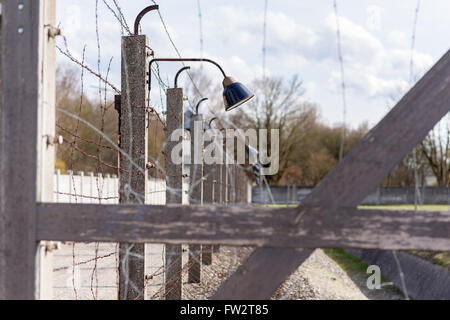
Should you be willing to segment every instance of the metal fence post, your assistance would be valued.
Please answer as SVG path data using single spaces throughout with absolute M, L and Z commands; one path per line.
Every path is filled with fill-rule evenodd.
M 146 108 L 148 101 L 147 73 L 148 69 L 148 38 L 144 35 L 122 36 L 122 63 L 121 86 L 122 90 L 120 114 L 120 147 L 127 152 L 133 163 L 126 157 L 120 155 L 120 187 L 119 204 L 145 204 L 147 177 L 146 163 L 148 151 L 147 143 L 148 139 L 148 114 Z M 119 257 L 119 299 L 144 300 L 145 288 L 144 282 L 145 276 L 144 263 L 145 259 L 144 244 L 121 243 Z
M 177 130 L 184 129 L 183 98 L 183 89 L 179 88 L 172 88 L 167 90 L 166 144 L 165 142 L 166 170 L 166 204 L 182 204 L 183 180 L 183 155 L 178 154 L 173 156 L 181 157 L 181 163 L 175 163 L 172 154 L 175 148 L 180 146 L 180 139 L 182 144 L 184 137 L 181 133 L 176 141 L 172 141 L 172 134 Z M 165 300 L 181 300 L 182 296 L 182 246 L 166 244 L 165 247 Z
M 190 178 L 189 199 L 190 204 L 203 204 L 203 146 L 204 148 L 203 139 L 203 115 L 196 115 L 191 120 L 191 132 L 190 136 L 191 148 Z M 188 262 L 189 266 L 188 275 L 188 283 L 199 283 L 201 279 L 201 245 L 191 244 L 189 247 L 189 258 Z

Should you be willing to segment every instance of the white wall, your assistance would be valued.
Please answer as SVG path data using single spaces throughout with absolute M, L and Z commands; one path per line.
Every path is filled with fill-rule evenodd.
M 77 173 L 73 174 L 69 171 L 64 175 L 57 170 L 54 175 L 54 201 L 60 203 L 72 203 L 117 204 L 119 195 L 119 185 L 117 175 L 105 175 L 89 173 Z M 154 205 L 164 205 L 166 202 L 166 188 L 164 179 L 160 179 L 148 178 L 148 192 L 146 196 L 146 203 Z M 187 201 L 187 194 L 183 191 L 183 201 Z M 182 189 L 189 190 L 186 182 Z

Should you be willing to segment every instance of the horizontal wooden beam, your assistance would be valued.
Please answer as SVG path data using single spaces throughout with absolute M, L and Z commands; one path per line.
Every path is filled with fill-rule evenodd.
M 132 206 L 73 204 L 38 204 L 37 240 L 74 241 L 119 242 L 187 244 L 215 244 L 243 246 L 302 248 L 332 247 L 401 250 L 407 249 L 428 250 L 450 250 L 450 212 L 401 211 L 381 210 L 360 210 L 352 208 L 301 207 L 297 208 L 263 208 L 252 206 L 243 207 L 237 206 Z

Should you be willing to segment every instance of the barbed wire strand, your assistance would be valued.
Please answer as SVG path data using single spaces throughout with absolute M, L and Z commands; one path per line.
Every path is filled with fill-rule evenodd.
M 338 58 L 340 67 L 341 83 L 342 105 L 342 128 L 340 145 L 339 154 L 339 162 L 343 161 L 345 144 L 346 134 L 346 128 L 347 106 L 346 85 L 345 78 L 344 59 L 343 59 L 341 31 L 340 21 L 339 17 L 337 0 L 333 0 L 333 4 L 336 22 L 336 30 L 337 44 Z
M 262 63 L 263 75 L 263 79 L 267 78 L 266 77 L 266 59 L 267 45 L 266 40 L 267 42 L 267 20 L 268 4 L 268 0 L 264 0 L 264 14 L 263 31 L 263 35 L 262 54 Z
M 414 69 L 414 55 L 416 39 L 416 33 L 419 14 L 420 10 L 421 0 L 418 0 L 416 6 L 414 16 L 411 37 L 410 61 L 409 68 L 409 83 L 411 86 L 415 82 Z M 413 150 L 413 161 L 414 181 L 415 187 L 414 206 L 415 210 L 418 210 L 418 204 L 422 202 L 419 186 L 420 185 L 417 158 L 417 150 L 416 146 Z

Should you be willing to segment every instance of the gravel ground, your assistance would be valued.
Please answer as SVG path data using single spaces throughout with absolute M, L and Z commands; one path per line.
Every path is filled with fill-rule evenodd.
M 320 249 L 317 249 L 302 265 L 302 266 L 294 273 L 307 278 L 315 294 L 315 299 L 328 300 L 398 300 L 403 298 L 400 292 L 394 287 L 390 285 L 384 286 L 379 290 L 371 290 L 366 287 L 367 275 L 359 273 L 349 275 Z
M 317 249 L 285 282 L 271 299 L 302 300 L 358 300 L 373 299 L 392 300 L 403 299 L 401 293 L 393 287 L 386 286 L 379 290 L 369 290 L 366 286 L 367 275 L 363 274 L 355 274 L 349 275 L 321 250 Z M 55 254 L 54 289 L 54 299 L 117 299 L 117 257 L 114 253 L 116 249 L 115 244 L 100 244 L 97 248 L 97 256 L 106 256 L 95 263 L 89 260 L 95 256 L 95 244 L 77 244 L 75 254 L 76 262 L 86 261 L 73 270 L 72 265 L 73 258 L 72 251 L 72 244 L 67 243 Z M 213 263 L 209 266 L 202 265 L 201 280 L 200 284 L 187 284 L 187 269 L 188 253 L 186 249 L 183 255 L 184 268 L 183 273 L 183 299 L 208 299 L 228 276 L 233 273 L 246 257 L 252 252 L 252 248 L 221 247 L 220 252 L 213 255 Z M 147 288 L 147 299 L 162 299 L 162 292 L 163 275 L 162 271 L 163 259 L 163 245 L 148 245 L 146 252 L 146 273 L 149 278 Z
M 363 274 L 354 274 L 350 276 L 321 250 L 317 249 L 285 282 L 281 287 L 274 295 L 271 299 L 296 300 L 392 300 L 404 299 L 399 291 L 393 287 L 389 286 L 385 286 L 378 290 L 369 290 L 366 286 L 367 277 Z M 222 247 L 220 254 L 214 256 L 213 266 L 202 266 L 202 280 L 201 284 L 189 285 L 184 286 L 187 299 L 195 297 L 202 299 L 209 297 L 220 284 L 251 252 L 252 248 L 238 248 Z

